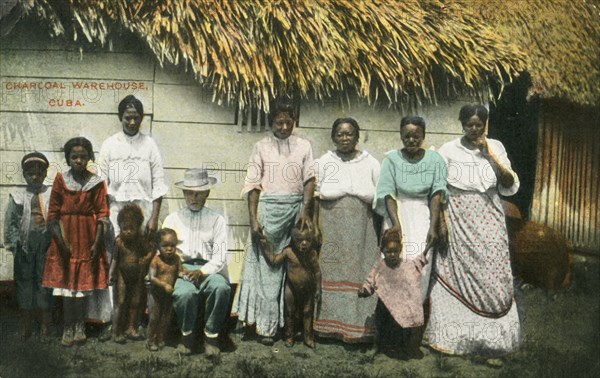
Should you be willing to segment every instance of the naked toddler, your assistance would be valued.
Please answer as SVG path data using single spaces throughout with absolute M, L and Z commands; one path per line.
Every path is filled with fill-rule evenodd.
M 144 282 L 144 278 L 148 272 L 149 263 L 154 253 L 154 249 L 140 229 L 144 219 L 141 208 L 137 205 L 131 204 L 125 206 L 118 214 L 118 223 L 121 231 L 116 240 L 116 246 L 111 267 L 111 277 L 116 277 L 118 299 L 115 307 L 113 328 L 114 334 L 114 341 L 118 343 L 124 343 L 126 337 L 135 340 L 143 338 L 138 334 L 137 329 L 141 313 L 144 309 L 145 305 L 146 290 Z
M 150 351 L 156 351 L 164 345 L 165 333 L 169 326 L 172 314 L 173 304 L 173 300 L 172 295 L 177 277 L 183 273 L 180 257 L 176 254 L 178 239 L 176 232 L 169 228 L 163 228 L 158 232 L 159 244 L 159 254 L 155 255 L 150 265 L 151 290 L 154 301 L 154 305 L 150 323 L 149 333 L 149 337 L 147 346 Z
M 295 328 L 296 322 L 301 320 L 303 325 L 304 343 L 312 349 L 315 345 L 314 341 L 313 322 L 315 301 L 321 293 L 321 273 L 318 253 L 315 247 L 315 242 L 312 227 L 309 222 L 308 226 L 301 230 L 298 225 L 292 230 L 292 243 L 279 254 L 273 254 L 270 242 L 265 238 L 260 239 L 261 251 L 268 264 L 272 266 L 277 266 L 286 262 L 285 304 L 286 308 L 286 346 L 290 347 L 294 345 Z

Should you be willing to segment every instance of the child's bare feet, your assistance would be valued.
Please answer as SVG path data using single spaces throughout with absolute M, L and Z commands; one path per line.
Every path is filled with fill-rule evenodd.
M 245 333 L 242 340 L 245 341 L 252 340 L 256 339 L 258 335 L 257 336 L 256 328 L 256 324 L 249 324 L 245 326 Z
M 127 329 L 126 333 L 126 337 L 131 340 L 142 340 L 143 338 L 144 337 L 140 335 L 134 327 L 131 327 Z
M 285 342 L 285 346 L 289 348 L 293 347 L 295 343 L 295 340 L 292 338 L 287 338 Z
M 116 343 L 120 344 L 124 344 L 126 343 L 126 339 L 124 335 L 114 335 L 113 340 Z
M 377 345 L 374 345 L 368 349 L 364 354 L 369 360 L 373 360 L 378 353 L 378 349 Z
M 229 334 L 223 332 L 219 334 L 219 341 L 221 349 L 221 351 L 228 352 L 232 352 L 236 350 L 237 350 L 237 345 L 233 339 L 231 338 Z
M 155 344 L 151 343 L 147 343 L 146 346 L 146 348 L 150 351 L 154 352 L 159 350 L 159 347 Z
M 304 344 L 308 347 L 312 349 L 316 348 L 315 347 L 315 343 L 313 339 L 306 338 L 304 341 Z

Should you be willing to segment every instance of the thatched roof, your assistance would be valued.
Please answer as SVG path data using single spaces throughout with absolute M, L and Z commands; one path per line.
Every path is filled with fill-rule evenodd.
M 132 0 L 21 0 L 46 20 L 56 34 L 66 34 L 71 38 L 107 44 L 114 33 L 124 28 L 138 35 L 155 54 L 159 62 L 185 66 L 193 71 L 199 81 L 212 87 L 218 101 L 238 101 L 243 105 L 252 102 L 266 109 L 271 98 L 284 94 L 325 98 L 335 93 L 356 91 L 360 96 L 371 100 L 385 96 L 393 103 L 405 101 L 407 97 L 432 102 L 450 92 L 468 92 L 481 95 L 491 80 L 502 84 L 527 68 L 531 71 L 534 92 L 546 97 L 556 97 L 586 105 L 598 104 L 598 38 L 598 10 L 594 4 L 581 0 L 533 0 L 510 2 L 441 1 L 351 0 L 176 0 L 153 1 Z
M 560 99 L 587 106 L 599 106 L 600 99 L 600 2 L 596 0 L 537 0 L 509 1 L 493 1 L 486 4 L 487 9 L 483 9 L 483 16 L 499 35 L 516 43 L 526 56 L 526 66 L 532 77 L 533 85 L 530 91 L 548 99 Z

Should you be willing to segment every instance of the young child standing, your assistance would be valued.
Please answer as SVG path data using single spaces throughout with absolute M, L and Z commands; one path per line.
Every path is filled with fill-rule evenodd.
M 286 346 L 291 347 L 295 344 L 296 324 L 302 324 L 305 345 L 311 348 L 315 347 L 313 326 L 315 302 L 317 302 L 321 292 L 321 272 L 319 263 L 318 244 L 315 239 L 311 223 L 307 223 L 304 229 L 300 229 L 300 221 L 291 232 L 292 239 L 291 245 L 283 249 L 281 253 L 275 254 L 271 245 L 265 237 L 260 240 L 261 251 L 269 266 L 279 266 L 286 262 L 285 300 L 286 312 L 285 328 L 286 332 Z
M 421 271 L 426 262 L 424 259 L 401 259 L 402 246 L 398 232 L 393 229 L 387 229 L 384 234 L 382 240 L 382 251 L 385 257 L 376 263 L 362 287 L 358 292 L 358 297 L 367 297 L 376 292 L 378 299 L 375 314 L 375 321 L 377 330 L 375 350 L 395 350 L 398 358 L 406 360 L 411 359 L 421 359 L 423 355 L 419 348 L 421 340 L 418 328 L 424 324 L 424 316 L 421 295 L 421 286 L 420 281 Z
M 21 166 L 27 186 L 23 189 L 19 189 L 10 195 L 5 217 L 4 232 L 4 242 L 7 249 L 13 253 L 14 259 L 14 277 L 16 285 L 18 303 L 22 316 L 20 330 L 20 337 L 29 338 L 32 333 L 32 324 L 36 309 L 41 311 L 42 317 L 40 335 L 42 339 L 47 339 L 50 335 L 51 312 L 52 296 L 50 290 L 41 286 L 42 276 L 46 260 L 46 253 L 51 239 L 50 234 L 46 229 L 46 225 L 50 192 L 49 187 L 44 184 L 49 163 L 46 157 L 41 152 L 32 152 L 22 157 Z
M 156 351 L 164 345 L 165 333 L 169 326 L 171 319 L 173 307 L 173 293 L 177 277 L 183 273 L 183 269 L 180 257 L 176 254 L 178 241 L 177 233 L 173 229 L 167 228 L 163 228 L 158 232 L 159 246 L 159 254 L 155 255 L 150 265 L 151 290 L 154 301 L 154 305 L 150 323 L 147 347 L 150 351 Z
M 53 239 L 50 245 L 43 277 L 43 285 L 53 289 L 53 295 L 63 297 L 63 312 L 64 320 L 62 342 L 63 346 L 72 346 L 75 342 L 80 343 L 87 341 L 84 328 L 85 300 L 95 290 L 108 288 L 108 266 L 107 255 L 102 242 L 103 234 L 109 215 L 106 185 L 100 177 L 88 171 L 87 166 L 90 160 L 94 161 L 94 154 L 91 142 L 82 136 L 68 140 L 64 147 L 64 155 L 70 169 L 63 174 L 58 173 L 52 187 L 48 216 L 48 226 L 52 234 Z
M 149 242 L 141 229 L 144 219 L 142 210 L 137 204 L 128 204 L 120 210 L 117 219 L 119 224 L 120 232 L 116 240 L 110 272 L 111 280 L 115 278 L 117 289 L 117 299 L 114 312 L 113 329 L 115 342 L 124 343 L 127 338 L 133 340 L 140 340 L 144 337 L 137 332 L 137 328 L 141 314 L 145 307 L 146 288 L 144 284 L 144 278 L 148 273 L 148 267 L 156 249 L 153 243 Z

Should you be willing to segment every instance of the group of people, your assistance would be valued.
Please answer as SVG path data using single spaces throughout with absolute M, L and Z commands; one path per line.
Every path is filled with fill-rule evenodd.
M 62 301 L 63 324 L 62 345 L 69 346 L 87 341 L 85 321 L 89 320 L 103 324 L 100 340 L 112 339 L 117 343 L 144 338 L 138 332 L 141 313 L 147 308 L 152 308 L 148 350 L 157 350 L 163 345 L 165 328 L 170 324 L 170 311 L 174 310 L 182 335 L 182 353 L 189 354 L 194 344 L 191 334 L 198 334 L 202 325 L 206 353 L 213 356 L 220 352 L 218 338 L 230 309 L 231 290 L 226 267 L 227 235 L 225 217 L 203 206 L 216 180 L 204 170 L 189 170 L 182 181 L 174 184 L 183 190 L 186 207 L 167 216 L 160 231 L 158 221 L 163 196 L 168 192 L 160 149 L 153 138 L 140 132 L 144 111 L 142 102 L 134 96 L 127 96 L 118 104 L 118 114 L 123 130 L 108 138 L 102 145 L 95 174 L 90 164 L 95 158 L 92 143 L 84 137 L 71 138 L 64 146 L 64 155 L 69 169 L 58 173 L 50 189 L 44 183 L 50 162 L 42 153 L 34 152 L 24 155 L 21 165 L 27 186 L 11 194 L 6 212 L 4 237 L 7 248 L 13 252 L 18 304 L 22 312 L 20 335 L 24 338 L 30 337 L 35 313 L 41 311 L 40 337 L 46 341 L 51 335 L 51 308 L 55 297 Z M 146 282 L 151 286 L 152 296 L 149 301 L 146 294 Z
M 497 355 L 510 352 L 518 347 L 521 337 L 520 323 L 515 302 L 506 226 L 499 194 L 508 196 L 518 192 L 519 182 L 502 144 L 485 136 L 488 112 L 482 105 L 464 105 L 458 114 L 464 135 L 445 144 L 437 151 L 422 148 L 427 129 L 424 119 L 417 116 L 406 116 L 400 121 L 401 148 L 388 152 L 382 164 L 366 151 L 357 149 L 361 129 L 354 118 L 339 118 L 333 124 L 330 136 L 335 147 L 314 162 L 309 141 L 291 133 L 297 122 L 294 107 L 279 106 L 273 112 L 273 134 L 254 145 L 243 193 L 248 199 L 252 241 L 245 261 L 237 311 L 240 320 L 246 323 L 246 337 L 259 337 L 260 342 L 270 346 L 280 327 L 295 320 L 289 313 L 295 309 L 297 317 L 309 318 L 312 323 L 303 329 L 306 345 L 313 347 L 312 330 L 321 338 L 334 338 L 350 343 L 375 341 L 378 349 L 390 350 L 403 359 L 422 358 L 421 342 L 445 353 Z M 312 242 L 318 251 L 320 267 L 312 269 L 307 258 L 304 268 L 316 282 L 314 323 L 308 307 L 299 308 L 297 299 L 315 291 L 313 286 L 296 283 L 281 265 L 274 265 L 271 253 L 291 254 L 285 248 L 290 245 L 296 257 L 303 255 L 293 231 L 305 228 L 312 229 Z M 286 330 L 286 345 L 293 345 L 294 327 Z M 299 259 L 287 257 L 287 268 L 297 270 L 291 261 Z M 295 175 L 288 174 L 289 167 L 297 167 Z M 295 307 L 285 303 L 295 300 Z
M 272 134 L 256 143 L 252 152 L 242 195 L 247 198 L 251 240 L 246 256 L 236 309 L 231 307 L 233 296 L 227 272 L 227 222 L 223 215 L 205 206 L 211 190 L 220 180 L 204 168 L 188 169 L 176 187 L 182 190 L 186 206 L 168 215 L 159 229 L 161 202 L 168 191 L 160 151 L 152 137 L 139 132 L 144 113 L 141 101 L 129 95 L 119 103 L 118 113 L 123 129 L 103 142 L 95 174 L 88 165 L 95 160 L 92 144 L 82 136 L 68 140 L 63 149 L 69 169 L 57 174 L 51 189 L 43 184 L 50 164 L 44 155 L 35 151 L 24 156 L 21 165 L 27 186 L 10 195 L 5 222 L 5 245 L 13 252 L 18 303 L 22 311 L 21 337 L 31 337 L 34 312 L 41 310 L 40 337 L 49 338 L 53 297 L 63 300 L 63 346 L 86 342 L 85 321 L 91 318 L 105 325 L 103 334 L 120 343 L 143 338 L 138 332 L 141 314 L 147 308 L 151 311 L 147 348 L 152 351 L 162 348 L 173 310 L 181 333 L 180 352 L 190 355 L 202 333 L 206 355 L 218 355 L 223 344 L 224 324 L 233 309 L 246 327 L 246 336 L 271 346 L 285 324 L 286 345 L 292 346 L 301 323 L 306 346 L 314 347 L 314 333 L 323 338 L 335 338 L 350 343 L 375 341 L 378 348 L 393 351 L 401 358 L 422 358 L 419 347 L 423 341 L 439 351 L 460 354 L 495 354 L 513 351 L 520 342 L 520 325 L 514 297 L 506 228 L 499 194 L 512 195 L 520 185 L 501 142 L 486 138 L 487 109 L 479 105 L 465 105 L 459 112 L 464 135 L 445 144 L 437 151 L 423 149 L 426 127 L 422 117 L 404 117 L 399 125 L 403 147 L 389 152 L 381 164 L 370 154 L 357 148 L 361 128 L 353 118 L 340 118 L 332 125 L 331 138 L 335 148 L 314 161 L 311 142 L 293 133 L 297 118 L 294 106 L 279 103 L 272 112 Z M 146 297 L 146 286 L 150 286 L 152 296 Z

